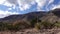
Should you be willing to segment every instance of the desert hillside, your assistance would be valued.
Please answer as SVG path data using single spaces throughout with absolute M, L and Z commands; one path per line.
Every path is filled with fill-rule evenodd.
M 4 18 L 0 18 L 0 34 L 60 34 L 60 9 L 58 8 L 50 11 L 45 12 L 45 11 L 32 12 L 25 14 L 23 14 L 11 15 Z

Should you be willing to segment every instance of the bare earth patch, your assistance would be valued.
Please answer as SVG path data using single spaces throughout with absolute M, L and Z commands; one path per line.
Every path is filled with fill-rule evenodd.
M 0 34 L 60 34 L 60 28 L 56 29 L 49 29 L 37 30 L 33 28 L 34 29 L 26 29 L 15 32 L 7 31 L 1 31 Z

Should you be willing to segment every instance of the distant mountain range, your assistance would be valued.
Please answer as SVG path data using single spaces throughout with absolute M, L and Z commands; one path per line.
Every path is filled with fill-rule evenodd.
M 2 22 L 6 22 L 13 23 L 17 21 L 17 22 L 20 21 L 27 21 L 28 22 L 37 17 L 39 17 L 37 18 L 43 21 L 48 21 L 53 22 L 60 21 L 60 9 L 58 8 L 50 11 L 41 11 L 37 12 L 39 11 L 33 12 L 29 12 L 31 13 L 24 14 L 12 15 L 8 16 L 4 18 L 1 18 L 0 21 Z

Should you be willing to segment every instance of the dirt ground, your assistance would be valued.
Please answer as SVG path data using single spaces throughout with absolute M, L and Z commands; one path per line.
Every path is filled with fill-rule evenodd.
M 1 31 L 0 34 L 60 34 L 60 28 L 56 29 L 46 29 L 48 30 L 45 29 L 41 30 L 37 30 L 33 28 L 34 29 L 26 29 L 15 32 L 7 31 Z

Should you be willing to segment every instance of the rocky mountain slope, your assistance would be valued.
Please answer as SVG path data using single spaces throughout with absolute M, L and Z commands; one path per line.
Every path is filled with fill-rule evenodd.
M 4 18 L 0 19 L 0 21 L 5 22 L 10 22 L 11 23 L 17 21 L 25 21 L 29 22 L 30 21 L 38 16 L 38 18 L 40 18 L 46 15 L 47 13 L 48 12 L 40 11 L 38 12 L 32 12 L 25 14 L 21 14 L 15 15 L 11 15 Z
M 26 13 L 28 14 L 23 14 L 11 15 L 4 18 L 0 19 L 0 21 L 5 22 L 10 22 L 11 23 L 17 21 L 17 22 L 20 21 L 27 21 L 28 22 L 32 20 L 33 19 L 39 17 L 37 18 L 43 21 L 55 22 L 58 21 L 59 23 L 60 19 L 60 8 L 58 8 L 47 12 L 45 11 L 34 12 Z
M 60 9 L 58 8 L 50 11 L 49 11 L 47 15 L 42 17 L 41 20 L 44 21 L 55 22 L 60 22 Z

